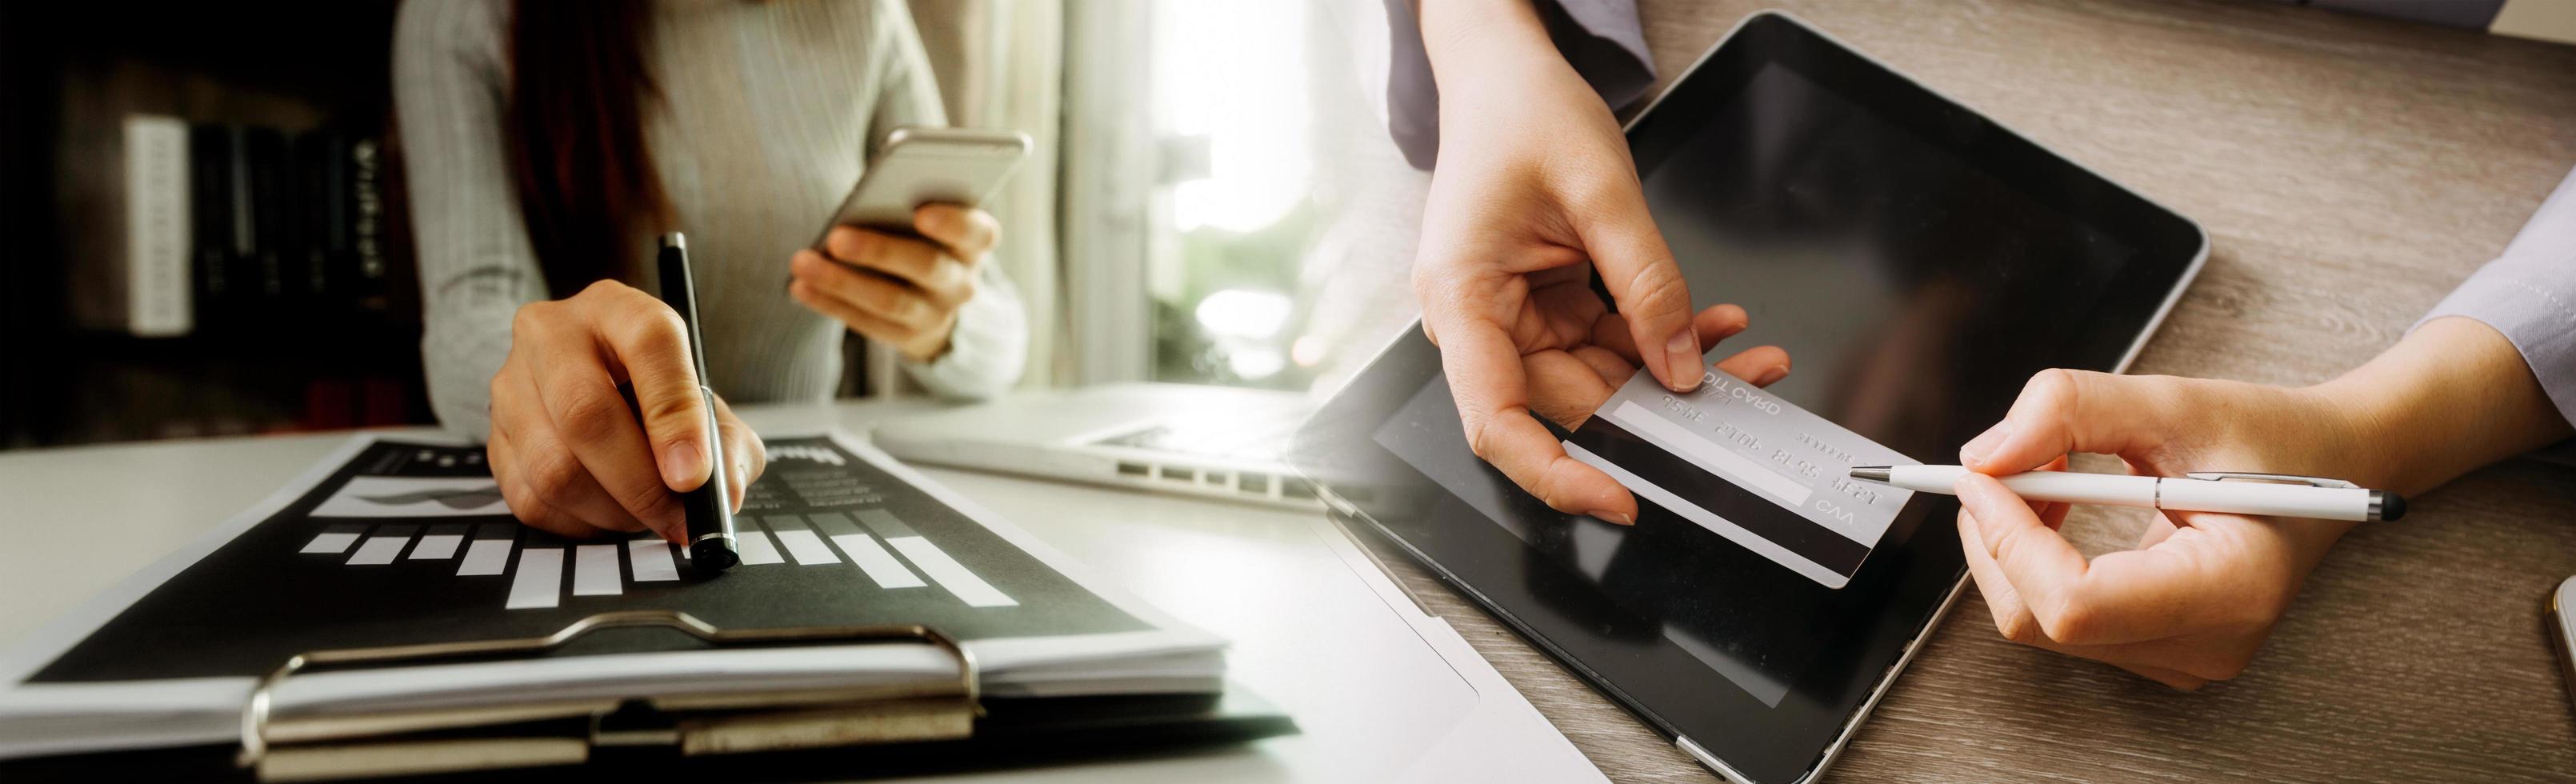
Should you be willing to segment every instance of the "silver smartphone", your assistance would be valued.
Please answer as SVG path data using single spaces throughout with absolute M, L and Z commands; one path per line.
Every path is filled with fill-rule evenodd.
M 819 251 L 833 227 L 852 225 L 903 235 L 914 235 L 913 212 L 921 206 L 938 202 L 976 208 L 989 199 L 1027 154 L 1032 144 L 1028 136 L 1014 131 L 908 126 L 891 131 L 860 179 L 810 245 Z

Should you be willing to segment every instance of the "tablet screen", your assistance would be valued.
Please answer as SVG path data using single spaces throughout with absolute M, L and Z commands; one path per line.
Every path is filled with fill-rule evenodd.
M 1791 354 L 1793 373 L 1763 392 L 1821 417 L 1841 442 L 1809 445 L 1821 453 L 1898 454 L 1926 463 L 1953 463 L 1958 446 L 2001 417 L 2030 374 L 2049 366 L 2116 370 L 2195 267 L 2203 243 L 2191 224 L 1784 18 L 1765 14 L 1748 21 L 1629 129 L 1647 201 L 1700 306 L 1733 302 L 1749 311 L 1751 326 L 1712 354 L 1772 343 Z M 1663 731 L 1692 739 L 1742 776 L 1787 781 L 1812 768 L 1951 593 L 1964 571 L 1949 497 L 1915 494 L 1876 532 L 1875 549 L 1807 553 L 1840 573 L 1814 574 L 1641 497 L 1638 523 L 1630 528 L 1551 511 L 1468 451 L 1435 349 L 1415 331 L 1401 338 L 1325 408 L 1303 434 L 1294 459 L 1403 547 Z M 1749 472 L 1660 475 L 1678 493 L 1747 530 L 1779 531 L 1811 522 Z

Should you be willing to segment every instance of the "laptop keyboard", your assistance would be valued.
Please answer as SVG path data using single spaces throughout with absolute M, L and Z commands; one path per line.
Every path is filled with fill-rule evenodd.
M 1154 457 L 1139 456 L 1118 461 L 1118 472 L 1122 479 L 1210 495 L 1234 495 L 1304 506 L 1321 504 L 1305 481 L 1286 472 L 1284 466 L 1275 471 L 1243 470 L 1237 467 L 1246 462 L 1280 464 L 1299 419 L 1273 416 L 1231 421 L 1212 417 L 1169 421 L 1091 441 L 1092 445 L 1157 453 Z

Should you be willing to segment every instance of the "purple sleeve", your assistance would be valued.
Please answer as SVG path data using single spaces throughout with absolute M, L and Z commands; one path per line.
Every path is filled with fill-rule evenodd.
M 2501 332 L 2518 350 L 2560 415 L 2576 423 L 2576 172 L 2571 172 L 2501 255 L 2483 266 L 2425 315 L 2424 320 L 2456 315 L 2476 319 Z
M 1637 100 L 1653 85 L 1655 74 L 1633 0 L 1533 0 L 1560 53 L 1614 110 Z M 1389 131 L 1410 164 L 1418 169 L 1431 170 L 1438 146 L 1438 95 L 1417 21 L 1417 0 L 1383 0 L 1389 18 L 1391 50 L 1388 87 Z

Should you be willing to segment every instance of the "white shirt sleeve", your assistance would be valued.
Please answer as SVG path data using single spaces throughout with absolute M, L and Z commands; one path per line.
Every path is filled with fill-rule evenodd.
M 2479 320 L 2503 334 L 2519 351 L 2551 402 L 2566 420 L 2576 423 L 2576 172 L 2572 170 L 2500 256 L 2481 267 L 2428 313 L 2423 320 L 2457 315 Z

